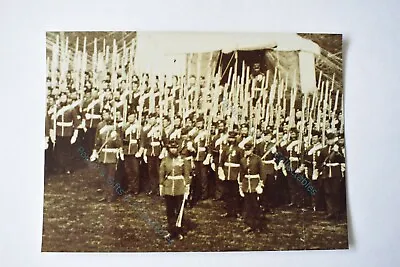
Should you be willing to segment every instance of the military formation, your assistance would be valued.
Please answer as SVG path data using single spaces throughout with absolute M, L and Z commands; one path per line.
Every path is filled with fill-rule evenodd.
M 63 63 L 50 63 L 47 80 L 46 139 L 46 176 L 57 174 L 69 174 L 74 171 L 78 160 L 90 166 L 90 161 L 79 158 L 79 150 L 88 151 L 91 162 L 97 162 L 103 169 L 107 177 L 117 178 L 124 187 L 124 191 L 134 197 L 139 194 L 165 197 L 169 239 L 183 239 L 184 209 L 193 208 L 203 201 L 225 201 L 225 209 L 221 216 L 226 218 L 245 221 L 247 233 L 262 231 L 265 226 L 263 215 L 282 208 L 299 210 L 325 211 L 327 220 L 338 221 L 346 211 L 345 157 L 342 93 L 320 80 L 314 93 L 304 95 L 296 85 L 289 86 L 288 78 L 275 69 L 273 76 L 261 71 L 260 64 L 256 63 L 250 68 L 243 65 L 241 76 L 236 68 L 231 68 L 227 80 L 222 83 L 223 72 L 211 73 L 207 77 L 191 74 L 179 76 L 144 73 L 134 73 L 132 58 L 117 60 L 107 68 L 107 62 L 96 63 L 104 67 L 90 69 L 81 63 L 68 70 Z M 120 196 L 111 185 L 103 181 L 104 196 L 100 201 L 113 202 Z M 297 178 L 302 176 L 313 189 L 309 191 Z M 85 59 L 85 52 L 75 55 L 74 61 Z M 105 61 L 105 54 L 100 53 L 98 58 Z

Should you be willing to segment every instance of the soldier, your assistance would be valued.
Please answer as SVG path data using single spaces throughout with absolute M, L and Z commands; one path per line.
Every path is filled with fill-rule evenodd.
M 304 168 L 305 174 L 306 177 L 312 180 L 312 185 L 316 190 L 316 194 L 312 196 L 312 204 L 314 211 L 320 210 L 324 210 L 323 196 L 323 192 L 321 188 L 319 177 L 320 171 L 317 160 L 320 156 L 322 147 L 322 145 L 319 141 L 319 137 L 322 136 L 320 132 L 316 130 L 312 130 L 312 134 L 311 145 L 305 153 L 304 158 L 304 163 L 302 167 Z
M 271 212 L 271 208 L 275 207 L 277 206 L 276 199 L 277 192 L 275 183 L 276 179 L 276 174 L 275 167 L 276 169 L 275 155 L 276 149 L 275 144 L 272 140 L 272 133 L 271 129 L 267 129 L 265 136 L 265 145 L 263 151 L 262 160 L 263 166 L 263 172 L 262 172 L 265 176 L 264 184 L 266 185 L 266 190 L 264 190 L 261 196 L 261 205 L 264 209 L 264 211 Z
M 169 234 L 164 237 L 167 239 L 175 239 L 182 240 L 183 236 L 182 225 L 179 224 L 179 219 L 183 222 L 183 205 L 184 197 L 186 200 L 189 194 L 190 178 L 189 179 L 190 171 L 190 163 L 178 154 L 178 144 L 174 141 L 170 141 L 168 145 L 168 155 L 161 161 L 159 176 L 159 181 L 160 195 L 165 197 L 168 228 Z
M 216 172 L 221 165 L 221 157 L 223 149 L 223 148 L 227 143 L 228 136 L 225 132 L 225 125 L 224 123 L 221 119 L 219 122 L 218 120 L 217 131 L 217 135 L 215 135 L 212 139 L 210 147 L 210 152 L 212 155 L 212 161 L 211 166 Z M 215 197 L 216 201 L 222 199 L 223 195 L 223 183 L 220 179 L 216 179 Z
M 157 179 L 159 172 L 160 160 L 159 156 L 161 155 L 162 147 L 162 129 L 161 125 L 156 124 L 156 115 L 152 112 L 148 117 L 148 124 L 144 128 L 140 140 L 141 144 L 141 148 L 137 156 L 143 155 L 144 162 L 148 164 L 148 170 L 147 168 L 148 176 L 148 195 L 157 194 Z
M 218 168 L 218 175 L 220 180 L 224 181 L 224 199 L 226 203 L 226 213 L 221 216 L 225 217 L 240 217 L 238 206 L 239 196 L 239 192 L 238 181 L 240 173 L 240 160 L 243 155 L 243 151 L 237 146 L 236 141 L 237 137 L 236 132 L 230 131 L 228 138 L 228 143 L 222 152 L 221 159 L 221 164 Z
M 139 167 L 140 169 L 140 159 L 138 154 L 140 147 L 139 148 L 141 132 L 141 127 L 137 120 L 135 123 L 135 115 L 132 114 L 128 116 L 128 122 L 123 131 L 124 141 L 123 139 L 124 147 L 124 164 L 127 180 L 127 192 L 135 195 L 139 194 L 140 178 Z
M 94 147 L 97 127 L 102 118 L 101 113 L 101 101 L 98 94 L 97 90 L 93 90 L 89 99 L 86 100 L 86 103 L 84 103 L 83 111 L 84 115 L 85 125 L 86 131 L 84 139 L 85 139 L 85 147 L 88 151 L 92 151 Z
M 120 190 L 123 190 L 120 188 L 114 188 L 115 185 L 120 185 L 121 183 L 116 181 L 116 171 L 119 159 L 124 160 L 123 150 L 122 145 L 122 141 L 119 135 L 115 129 L 114 130 L 113 121 L 108 111 L 104 111 L 103 116 L 103 123 L 98 124 L 98 130 L 96 136 L 96 140 L 94 149 L 90 158 L 91 161 L 98 159 L 98 162 L 101 164 L 103 173 L 106 178 L 106 186 L 105 184 L 106 197 L 101 199 L 100 201 L 108 200 L 106 202 L 111 202 L 115 200 L 117 196 L 122 194 Z
M 321 149 L 321 153 L 318 162 L 319 165 L 322 170 L 321 177 L 321 186 L 324 192 L 327 211 L 328 213 L 326 219 L 333 220 L 339 220 L 340 204 L 340 182 L 342 174 L 341 169 L 341 163 L 344 163 L 344 156 L 339 151 L 339 146 L 335 142 L 335 134 L 329 132 L 326 137 L 327 137 L 327 146 Z
M 294 176 L 295 172 L 300 166 L 300 153 L 299 148 L 300 140 L 298 140 L 297 132 L 296 128 L 291 128 L 289 134 L 288 146 L 286 147 L 287 153 L 287 157 L 289 161 L 288 165 L 289 169 L 288 174 L 288 183 L 289 189 L 290 201 L 289 207 L 294 207 L 301 208 L 303 205 L 303 194 L 304 188 L 301 187 L 298 182 Z
M 55 151 L 58 171 L 63 172 L 70 174 L 72 167 L 72 147 L 71 145 L 75 143 L 78 136 L 78 130 L 77 128 L 79 123 L 77 117 L 76 110 L 67 104 L 67 96 L 63 94 L 60 98 L 60 104 L 53 114 L 53 119 L 51 124 L 49 133 L 53 144 L 55 145 Z
M 194 158 L 195 172 L 195 176 L 193 181 L 194 183 L 194 187 L 193 204 L 195 204 L 199 201 L 207 199 L 208 195 L 207 196 L 208 190 L 208 169 L 204 162 L 206 158 L 207 154 L 207 141 L 208 135 L 207 131 L 203 128 L 204 124 L 203 117 L 198 117 L 196 124 L 197 131 L 193 138 L 193 151 L 195 155 Z
M 242 197 L 244 197 L 244 221 L 248 226 L 243 232 L 248 232 L 256 230 L 260 230 L 261 224 L 260 218 L 261 212 L 260 207 L 257 200 L 257 195 L 262 194 L 264 185 L 261 176 L 262 163 L 261 158 L 257 155 L 253 153 L 253 149 L 254 144 L 251 142 L 249 142 L 244 145 L 245 148 L 244 153 L 244 157 L 240 161 L 240 170 L 241 174 L 239 177 L 239 192 Z

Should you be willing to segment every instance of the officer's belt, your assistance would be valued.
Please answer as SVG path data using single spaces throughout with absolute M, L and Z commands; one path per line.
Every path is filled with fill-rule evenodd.
M 266 160 L 268 161 L 263 161 L 263 163 L 268 164 L 274 164 L 275 162 L 275 160 Z
M 299 161 L 299 158 L 297 157 L 290 157 L 289 160 L 292 161 Z
M 247 174 L 243 176 L 248 179 L 253 179 L 258 178 L 259 180 L 260 176 L 259 174 Z
M 72 121 L 70 122 L 57 122 L 57 126 L 65 127 L 69 127 L 73 126 L 73 122 Z
M 184 179 L 184 176 L 183 175 L 179 175 L 177 176 L 167 176 L 167 179 L 176 180 Z
M 240 164 L 236 163 L 226 162 L 225 161 L 224 166 L 229 167 L 240 167 Z
M 129 142 L 129 144 L 135 144 L 139 142 L 135 139 L 131 139 Z
M 160 144 L 160 142 L 158 141 L 154 141 L 156 142 L 151 142 L 150 145 L 153 146 L 159 146 Z
M 84 117 L 87 117 L 89 119 L 101 119 L 101 115 L 97 114 L 89 114 L 89 113 Z
M 103 148 L 102 150 L 103 152 L 112 153 L 118 153 L 119 151 L 119 149 L 117 148 Z
M 327 163 L 326 166 L 331 167 L 339 166 L 341 164 L 339 163 Z

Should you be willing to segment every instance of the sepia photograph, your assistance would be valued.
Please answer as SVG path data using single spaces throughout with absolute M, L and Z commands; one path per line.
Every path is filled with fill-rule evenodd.
M 42 95 L 46 98 L 44 163 L 44 178 L 42 252 L 208 252 L 241 251 L 332 250 L 349 248 L 347 220 L 346 181 L 346 167 L 342 34 L 290 33 L 169 32 L 110 32 L 46 32 L 46 87 Z

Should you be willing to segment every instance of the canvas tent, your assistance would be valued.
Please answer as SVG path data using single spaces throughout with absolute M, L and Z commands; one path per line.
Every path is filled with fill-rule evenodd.
M 211 70 L 215 70 L 221 65 L 225 74 L 229 64 L 223 66 L 223 62 L 232 57 L 234 50 L 239 52 L 239 68 L 244 60 L 247 65 L 253 63 L 254 59 L 247 55 L 253 55 L 252 51 L 261 56 L 260 60 L 264 62 L 268 69 L 278 69 L 283 79 L 288 75 L 289 84 L 299 86 L 303 92 L 309 92 L 315 89 L 315 56 L 320 55 L 320 47 L 315 43 L 296 34 L 279 33 L 177 33 L 155 32 L 138 32 L 135 63 L 135 67 L 138 72 L 150 72 L 156 74 L 175 74 L 179 75 L 186 74 L 199 74 L 205 77 Z M 199 59 L 201 61 L 200 74 L 197 68 Z

